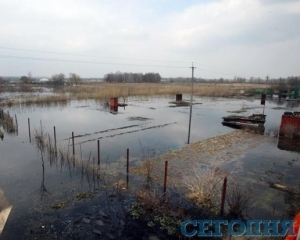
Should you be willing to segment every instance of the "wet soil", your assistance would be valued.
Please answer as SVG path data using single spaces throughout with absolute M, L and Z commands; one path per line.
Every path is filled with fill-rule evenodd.
M 164 167 L 165 161 L 168 161 L 168 179 L 169 185 L 181 188 L 184 188 L 182 181 L 183 177 L 186 177 L 190 175 L 192 169 L 208 166 L 217 166 L 234 161 L 250 150 L 272 139 L 273 138 L 262 135 L 240 130 L 235 130 L 235 131 L 201 141 L 195 142 L 185 146 L 181 150 L 175 151 L 170 151 L 169 153 L 155 159 L 154 158 L 155 163 L 152 178 L 162 183 L 164 175 Z M 136 174 L 146 174 L 146 168 L 144 163 L 135 167 L 133 171 Z

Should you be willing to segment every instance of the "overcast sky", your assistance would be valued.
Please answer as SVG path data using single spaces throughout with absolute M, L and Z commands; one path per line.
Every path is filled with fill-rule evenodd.
M 295 0 L 157 0 L 12 0 L 0 0 L 0 76 L 14 76 L 27 75 L 29 71 L 34 76 L 50 76 L 56 73 L 77 73 L 83 77 L 103 77 L 106 73 L 119 71 L 124 72 L 158 72 L 163 77 L 189 77 L 191 73 L 191 63 L 196 64 L 195 77 L 209 78 L 258 77 L 282 77 L 300 75 L 300 1 Z

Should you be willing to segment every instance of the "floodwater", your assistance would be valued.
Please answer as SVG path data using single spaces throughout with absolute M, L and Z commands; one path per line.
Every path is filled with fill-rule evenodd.
M 170 107 L 170 102 L 175 100 L 175 96 L 153 96 L 151 97 L 129 97 L 124 100 L 129 105 L 125 107 L 118 107 L 117 111 L 111 111 L 104 100 L 73 101 L 65 105 L 60 105 L 44 107 L 34 105 L 25 107 L 15 106 L 3 110 L 13 116 L 17 115 L 18 127 L 18 134 L 5 134 L 3 141 L 0 141 L 0 188 L 3 192 L 7 200 L 13 207 L 5 229 L 7 236 L 11 233 L 22 228 L 19 224 L 22 219 L 29 219 L 30 214 L 38 213 L 47 209 L 51 210 L 49 206 L 59 200 L 71 200 L 76 193 L 91 191 L 91 182 L 81 176 L 80 170 L 73 171 L 56 163 L 50 164 L 44 155 L 43 160 L 40 152 L 33 142 L 35 129 L 40 132 L 42 126 L 43 133 L 47 133 L 53 138 L 53 127 L 56 127 L 57 147 L 67 149 L 72 152 L 70 137 L 74 131 L 75 139 L 75 153 L 83 158 L 97 161 L 97 140 L 100 140 L 100 149 L 101 169 L 107 166 L 125 158 L 127 147 L 130 152 L 130 159 L 136 160 L 131 164 L 136 164 L 146 150 L 154 155 L 162 154 L 172 150 L 179 149 L 185 145 L 188 137 L 189 107 Z M 195 97 L 193 109 L 191 132 L 191 142 L 202 140 L 232 131 L 232 129 L 221 125 L 223 115 L 231 115 L 230 111 L 245 110 L 243 114 L 262 113 L 264 108 L 260 104 L 260 100 L 249 100 L 218 98 L 209 98 Z M 263 182 L 271 178 L 265 173 L 271 166 L 278 166 L 285 174 L 285 178 L 291 185 L 298 181 L 299 162 L 295 161 L 293 167 L 286 163 L 293 159 L 299 159 L 299 153 L 278 149 L 276 139 L 272 142 L 264 144 L 248 153 L 239 160 L 244 163 L 242 177 L 247 181 L 254 179 L 263 196 L 265 189 L 261 188 L 259 181 Z M 287 102 L 267 101 L 264 111 L 267 116 L 265 127 L 267 131 L 278 129 L 281 119 L 281 115 L 286 111 L 299 111 L 299 105 L 294 102 Z M 31 143 L 29 138 L 28 119 L 30 117 L 31 137 Z M 121 164 L 120 168 L 126 170 L 125 166 Z M 188 101 L 188 95 L 183 97 Z M 123 99 L 119 99 L 120 103 Z

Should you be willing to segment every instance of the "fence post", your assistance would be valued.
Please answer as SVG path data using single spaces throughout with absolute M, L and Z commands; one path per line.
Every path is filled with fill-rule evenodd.
M 29 137 L 29 138 L 31 144 L 31 136 L 30 123 L 30 118 L 28 118 L 28 123 Z
M 54 125 L 54 136 L 55 150 L 55 155 L 57 158 L 57 147 L 56 134 L 56 128 Z
M 17 129 L 18 127 L 17 115 L 15 113 L 15 120 Z
M 100 140 L 97 141 L 98 157 L 98 165 L 100 168 Z
M 74 132 L 72 132 L 72 139 L 73 153 L 73 166 L 75 166 L 75 151 L 74 138 Z
M 221 203 L 221 207 L 220 214 L 222 217 L 224 214 L 224 208 L 226 195 L 227 181 L 227 177 L 224 178 L 224 179 L 222 191 Z
M 127 181 L 126 180 L 127 186 L 126 184 L 127 188 L 128 190 L 129 180 L 129 150 L 127 147 L 127 179 L 126 177 Z
M 168 161 L 165 161 L 165 165 L 164 180 L 164 196 L 166 194 L 167 182 L 168 167 Z

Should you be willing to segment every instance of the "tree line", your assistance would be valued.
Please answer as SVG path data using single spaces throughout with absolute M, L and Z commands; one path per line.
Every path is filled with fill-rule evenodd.
M 62 73 L 58 74 L 56 74 L 51 77 L 51 81 L 49 83 L 53 85 L 63 85 L 66 81 L 65 75 Z M 70 73 L 68 81 L 69 83 L 77 85 L 82 82 L 82 80 L 80 76 L 74 73 Z
M 114 73 L 110 73 L 105 75 L 104 77 L 104 81 L 110 83 L 157 83 L 161 82 L 161 77 L 159 73 L 144 73 L 146 74 L 140 73 L 127 73 L 118 72 Z
M 49 85 L 59 86 L 60 85 L 64 85 L 65 82 L 69 82 L 69 83 L 77 85 L 82 82 L 82 80 L 80 76 L 74 73 L 70 73 L 68 78 L 65 77 L 65 74 L 61 73 L 59 74 L 54 74 L 49 81 L 50 82 L 44 82 L 47 83 Z M 38 82 L 37 79 L 32 78 L 31 75 L 26 76 L 24 75 L 18 80 L 22 83 L 25 84 L 29 84 L 35 81 L 36 82 Z
M 296 88 L 300 88 L 300 76 L 290 76 L 285 78 L 259 78 L 251 77 L 247 79 L 240 77 L 235 77 L 232 79 L 218 78 L 210 79 L 198 78 L 194 78 L 194 82 L 205 83 L 245 83 L 262 84 L 266 84 L 270 87 L 281 89 Z M 148 73 L 144 74 L 140 73 L 127 73 L 117 72 L 115 73 L 109 73 L 104 76 L 104 81 L 109 82 L 119 82 L 124 83 L 126 82 L 141 83 L 145 82 L 150 83 L 157 83 L 162 81 L 160 74 L 156 73 Z M 78 74 L 72 73 L 69 74 L 68 78 L 62 73 L 52 75 L 52 76 L 46 84 L 56 86 L 63 85 L 65 82 L 77 85 L 84 81 Z M 0 77 L 0 84 L 11 81 L 19 81 L 24 84 L 28 84 L 34 82 L 38 82 L 38 79 L 31 76 L 29 72 L 27 76 L 17 77 Z M 178 77 L 176 78 L 164 78 L 163 80 L 167 82 L 176 82 L 189 83 L 191 80 L 191 78 Z
M 222 78 L 216 79 L 212 79 L 194 78 L 194 82 L 205 83 L 244 83 L 263 84 L 274 85 L 278 86 L 282 88 L 300 88 L 300 76 L 288 76 L 290 77 L 282 78 L 268 78 L 262 79 L 264 78 L 257 78 L 251 77 L 248 79 L 240 77 L 235 77 L 232 79 L 226 79 Z M 180 77 L 176 78 L 172 78 L 164 79 L 170 82 L 185 82 L 187 83 L 191 81 L 191 78 L 187 78 Z

